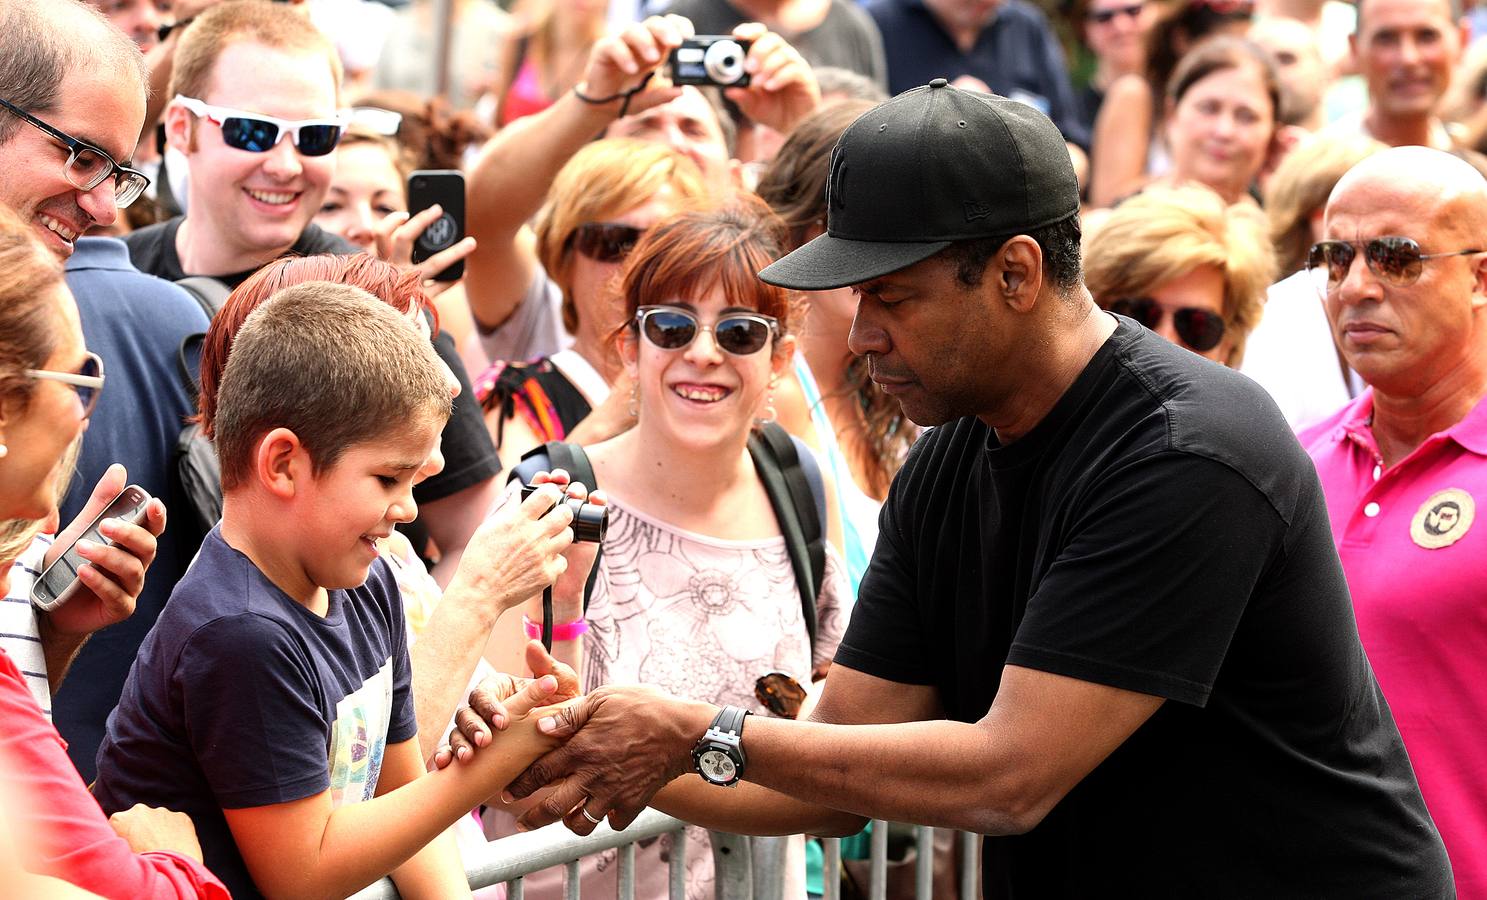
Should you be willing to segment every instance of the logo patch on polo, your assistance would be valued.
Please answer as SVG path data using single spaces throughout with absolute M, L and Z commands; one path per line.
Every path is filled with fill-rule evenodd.
M 1411 538 L 1419 546 L 1426 549 L 1441 549 L 1452 545 L 1465 536 L 1475 520 L 1475 501 L 1464 489 L 1450 488 L 1438 492 L 1427 499 L 1413 517 L 1410 529 Z

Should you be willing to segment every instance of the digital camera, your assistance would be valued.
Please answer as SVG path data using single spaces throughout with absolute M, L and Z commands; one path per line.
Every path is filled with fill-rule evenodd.
M 670 55 L 671 81 L 676 85 L 709 85 L 725 87 L 746 87 L 751 82 L 744 65 L 751 43 L 724 36 L 703 35 L 684 40 Z
M 607 530 L 608 516 L 608 507 L 565 496 L 560 502 L 568 507 L 573 514 L 572 526 L 575 542 L 602 543 Z M 527 483 L 522 489 L 522 496 L 524 500 L 537 490 L 538 486 Z

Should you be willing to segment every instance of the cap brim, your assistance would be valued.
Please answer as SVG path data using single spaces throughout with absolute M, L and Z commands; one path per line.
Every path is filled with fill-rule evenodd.
M 761 270 L 758 277 L 766 283 L 782 287 L 807 291 L 827 290 L 867 282 L 924 260 L 950 245 L 951 241 L 917 242 L 883 242 L 851 240 L 823 234 Z

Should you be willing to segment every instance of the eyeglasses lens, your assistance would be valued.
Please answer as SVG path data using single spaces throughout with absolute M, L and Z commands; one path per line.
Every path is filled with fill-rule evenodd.
M 265 152 L 275 147 L 280 135 L 280 127 L 272 122 L 248 117 L 228 117 L 221 125 L 224 140 L 229 146 L 250 152 Z M 336 125 L 303 125 L 298 130 L 296 148 L 302 155 L 314 157 L 326 155 L 334 151 L 339 142 L 342 129 Z
M 574 233 L 574 244 L 576 249 L 584 255 L 599 262 L 612 263 L 622 261 L 633 248 L 643 233 L 642 229 L 627 225 L 608 223 L 588 223 L 579 227 Z
M 680 349 L 689 345 L 698 332 L 698 323 L 696 319 L 682 312 L 662 311 L 649 311 L 643 318 L 642 325 L 645 336 L 656 347 L 668 350 Z
M 307 125 L 299 128 L 297 146 L 299 152 L 306 156 L 316 157 L 327 155 L 337 148 L 342 130 L 339 126 L 331 125 Z
M 793 719 L 798 717 L 806 696 L 805 690 L 793 677 L 781 672 L 771 672 L 757 679 L 755 687 L 755 698 L 772 713 L 780 717 Z
M 1362 246 L 1366 263 L 1376 277 L 1395 286 L 1406 286 L 1418 280 L 1423 268 L 1423 259 L 1418 244 L 1410 238 L 1398 237 L 1382 237 L 1369 240 Z M 1343 241 L 1323 241 L 1313 246 L 1308 257 L 1308 268 L 1326 271 L 1326 288 L 1334 289 L 1345 280 L 1356 256 L 1356 250 L 1353 244 Z
M 768 341 L 770 332 L 768 326 L 760 320 L 742 317 L 729 317 L 720 320 L 714 327 L 713 331 L 715 339 L 721 348 L 736 355 L 750 355 L 762 349 Z
M 90 416 L 96 406 L 102 388 L 84 385 L 74 385 L 84 411 L 83 415 L 85 419 Z M 89 355 L 77 374 L 89 377 L 99 377 L 102 373 L 100 360 L 95 356 Z

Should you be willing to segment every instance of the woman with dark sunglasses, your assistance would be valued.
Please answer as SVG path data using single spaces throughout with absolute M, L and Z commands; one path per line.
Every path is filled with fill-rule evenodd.
M 637 415 L 634 428 L 585 449 L 610 507 L 608 529 L 586 612 L 581 568 L 573 565 L 554 590 L 554 655 L 577 668 L 585 691 L 609 683 L 650 683 L 687 697 L 770 714 L 755 692 L 760 677 L 783 671 L 804 684 L 812 673 L 823 678 L 845 625 L 846 578 L 837 550 L 828 545 L 824 580 L 817 604 L 817 635 L 812 648 L 784 538 L 746 444 L 758 418 L 771 418 L 774 384 L 790 372 L 797 315 L 793 293 L 762 283 L 754 274 L 783 253 L 783 226 L 759 199 L 746 195 L 724 208 L 682 213 L 648 229 L 629 256 L 619 285 L 622 323 L 611 337 L 632 387 L 627 400 Z M 637 850 L 635 896 L 652 900 L 667 897 L 666 839 Z M 687 897 L 712 896 L 712 857 L 704 830 L 687 828 Z M 615 889 L 612 851 L 606 864 L 584 860 L 583 895 L 609 896 Z M 527 878 L 527 897 L 560 897 L 560 869 Z M 591 822 L 609 810 L 582 807 Z M 828 533 L 836 530 L 834 507 L 828 502 Z M 529 603 L 526 615 L 540 622 L 540 606 Z M 786 866 L 798 879 L 804 865 Z
M 623 321 L 612 288 L 620 266 L 645 229 L 676 210 L 705 200 L 706 190 L 700 174 L 689 159 L 661 145 L 628 139 L 599 140 L 576 153 L 558 173 L 540 209 L 519 213 L 516 226 L 536 214 L 533 228 L 491 229 L 489 209 L 482 227 L 472 204 L 471 230 L 480 240 L 467 270 L 466 288 L 492 366 L 475 380 L 476 393 L 503 461 L 512 466 L 527 449 L 547 441 L 575 438 L 574 430 L 595 410 L 600 411 L 589 425 L 587 439 L 606 437 L 630 424 L 624 392 L 611 399 L 611 388 L 624 372 L 607 339 Z M 511 317 L 494 333 L 480 321 L 481 302 L 497 292 L 521 297 Z M 543 334 L 543 322 L 555 327 L 554 307 L 560 308 L 562 329 L 574 336 L 572 346 L 562 349 L 557 333 Z M 544 354 L 528 363 L 524 347 L 544 346 Z M 508 208 L 501 218 L 518 215 Z
M 1275 270 L 1274 256 L 1263 214 L 1254 205 L 1230 205 L 1207 188 L 1192 186 L 1176 188 L 1153 188 L 1119 205 L 1085 241 L 1085 281 L 1100 307 L 1131 318 L 1175 343 L 1217 362 L 1237 368 L 1243 355 L 1246 338 L 1260 320 L 1266 290 Z
M 140 806 L 108 819 L 88 792 L 48 716 L 51 699 L 78 647 L 93 631 L 129 616 L 165 521 L 164 505 L 154 499 L 141 526 L 108 521 L 99 528 L 109 544 L 79 543 L 79 552 L 88 563 L 77 570 L 83 589 L 49 613 L 34 612 L 27 599 L 31 582 L 125 486 L 123 467 L 115 466 L 104 476 L 82 516 L 53 540 L 38 535 L 56 530 L 58 501 L 75 458 L 75 448 L 105 380 L 99 359 L 86 350 L 74 300 L 63 280 L 61 267 L 33 236 L 31 227 L 0 207 L 0 543 L 0 583 L 5 599 L 0 605 L 0 799 L 0 828 L 25 841 L 13 862 L 30 873 L 43 873 L 105 896 L 227 897 L 227 890 L 202 864 L 202 854 L 192 821 L 183 814 Z M 5 873 L 6 895 L 37 896 L 48 886 Z

